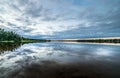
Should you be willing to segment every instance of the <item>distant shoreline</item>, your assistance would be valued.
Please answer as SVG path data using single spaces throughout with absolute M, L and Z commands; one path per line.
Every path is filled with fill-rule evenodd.
M 0 43 L 30 43 L 34 42 L 32 43 L 37 42 L 50 42 L 47 40 L 32 40 L 28 39 L 30 40 L 24 40 L 17 42 L 13 41 L 15 40 L 8 41 L 4 40 L 6 41 L 0 41 Z
M 85 38 L 71 39 L 61 39 L 51 40 L 51 42 L 81 42 L 86 43 L 84 42 L 95 43 L 120 43 L 120 37 L 108 37 L 104 38 Z
M 32 43 L 37 42 L 75 42 L 88 43 L 120 43 L 120 38 L 116 37 L 118 38 L 114 37 L 113 38 L 111 37 L 109 38 L 86 38 L 72 39 L 60 39 L 52 40 L 38 39 L 34 39 L 24 38 L 20 41 L 17 42 L 21 43 L 27 43 L 34 42 Z M 8 41 L 9 40 L 2 40 L 4 41 L 0 41 L 0 42 L 5 43 L 16 43 L 16 41 L 12 40 Z

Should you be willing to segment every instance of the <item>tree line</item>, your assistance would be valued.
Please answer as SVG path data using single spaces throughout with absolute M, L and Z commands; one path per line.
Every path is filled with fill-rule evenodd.
M 77 42 L 85 42 L 98 43 L 120 43 L 120 39 L 96 39 L 94 40 L 77 40 Z
M 11 41 L 20 42 L 21 41 L 23 37 L 22 37 L 14 32 L 10 31 L 5 31 L 5 30 L 0 28 L 0 41 Z
M 0 28 L 0 42 L 22 42 L 26 43 L 31 42 L 45 42 L 50 40 L 40 39 L 35 39 L 25 38 L 19 35 L 14 32 L 10 31 L 5 31 L 5 30 Z

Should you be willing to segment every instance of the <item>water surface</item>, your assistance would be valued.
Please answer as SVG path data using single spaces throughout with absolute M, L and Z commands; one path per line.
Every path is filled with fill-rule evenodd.
M 66 43 L 57 43 L 53 42 L 51 43 L 39 43 L 19 44 L 11 44 L 0 45 L 0 78 L 120 78 L 120 46 L 116 46 L 92 44 L 86 44 Z

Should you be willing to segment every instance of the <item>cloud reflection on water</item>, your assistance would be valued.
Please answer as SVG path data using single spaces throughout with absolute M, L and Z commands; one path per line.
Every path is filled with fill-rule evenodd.
M 91 71 L 93 75 L 93 73 L 100 69 L 96 66 L 101 65 L 101 69 L 100 71 L 104 70 L 109 73 L 108 70 L 105 69 L 104 66 L 111 70 L 115 70 L 111 68 L 117 65 L 120 65 L 119 60 L 120 58 L 116 55 L 120 55 L 119 50 L 120 52 L 119 45 L 118 47 L 110 46 L 95 45 L 79 44 L 74 44 L 56 43 L 32 43 L 30 44 L 25 44 L 19 48 L 14 51 L 10 52 L 6 52 L 0 55 L 0 77 L 4 78 L 6 76 L 11 76 L 11 78 L 19 78 L 20 73 L 22 73 L 23 78 L 31 78 L 34 76 L 29 77 L 25 77 L 26 74 L 26 76 L 32 74 L 30 75 L 38 74 L 42 74 L 35 77 L 38 78 L 44 76 L 42 77 L 47 78 L 49 77 L 43 77 L 46 75 L 40 72 L 41 71 L 46 71 L 47 75 L 48 75 L 51 73 L 47 71 L 52 71 L 55 77 L 51 76 L 51 78 L 55 78 L 57 76 L 55 72 L 59 70 L 60 71 L 62 72 L 62 69 L 69 67 L 65 71 L 63 70 L 64 73 L 70 72 L 68 70 L 72 71 L 75 70 L 79 71 L 78 73 L 80 73 L 83 71 L 85 72 L 83 73 L 88 73 L 91 69 L 91 67 L 94 68 L 93 72 Z M 84 78 L 96 78 L 98 77 L 93 77 L 94 76 L 86 77 Z M 77 68 L 81 68 L 82 66 L 83 68 L 81 71 Z M 17 77 L 13 77 L 15 73 Z M 98 73 L 103 74 L 103 72 L 100 72 Z M 37 65 L 38 67 L 38 68 L 35 66 L 33 65 Z M 84 71 L 84 67 L 85 69 L 87 71 Z M 18 71 L 18 73 L 17 73 L 14 71 Z M 36 71 L 36 73 L 34 72 L 33 74 L 33 71 Z M 68 78 L 72 78 L 72 76 L 71 76 Z M 47 67 L 48 69 L 44 68 Z M 73 73 L 77 73 L 78 72 L 75 72 Z M 110 64 L 109 65 L 109 66 L 106 65 Z M 28 71 L 31 70 L 30 72 Z M 53 72 L 52 70 L 53 68 Z M 71 71 L 70 73 L 72 73 Z M 65 78 L 67 78 L 66 76 Z M 87 67 L 89 68 L 86 68 Z M 32 70 L 33 69 L 35 70 Z M 37 69 L 39 70 L 36 70 Z

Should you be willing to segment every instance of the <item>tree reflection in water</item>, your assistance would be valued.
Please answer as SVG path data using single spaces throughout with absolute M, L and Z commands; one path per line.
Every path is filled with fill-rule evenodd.
M 13 51 L 18 48 L 22 45 L 24 44 L 22 43 L 0 43 L 0 54 L 6 51 Z

